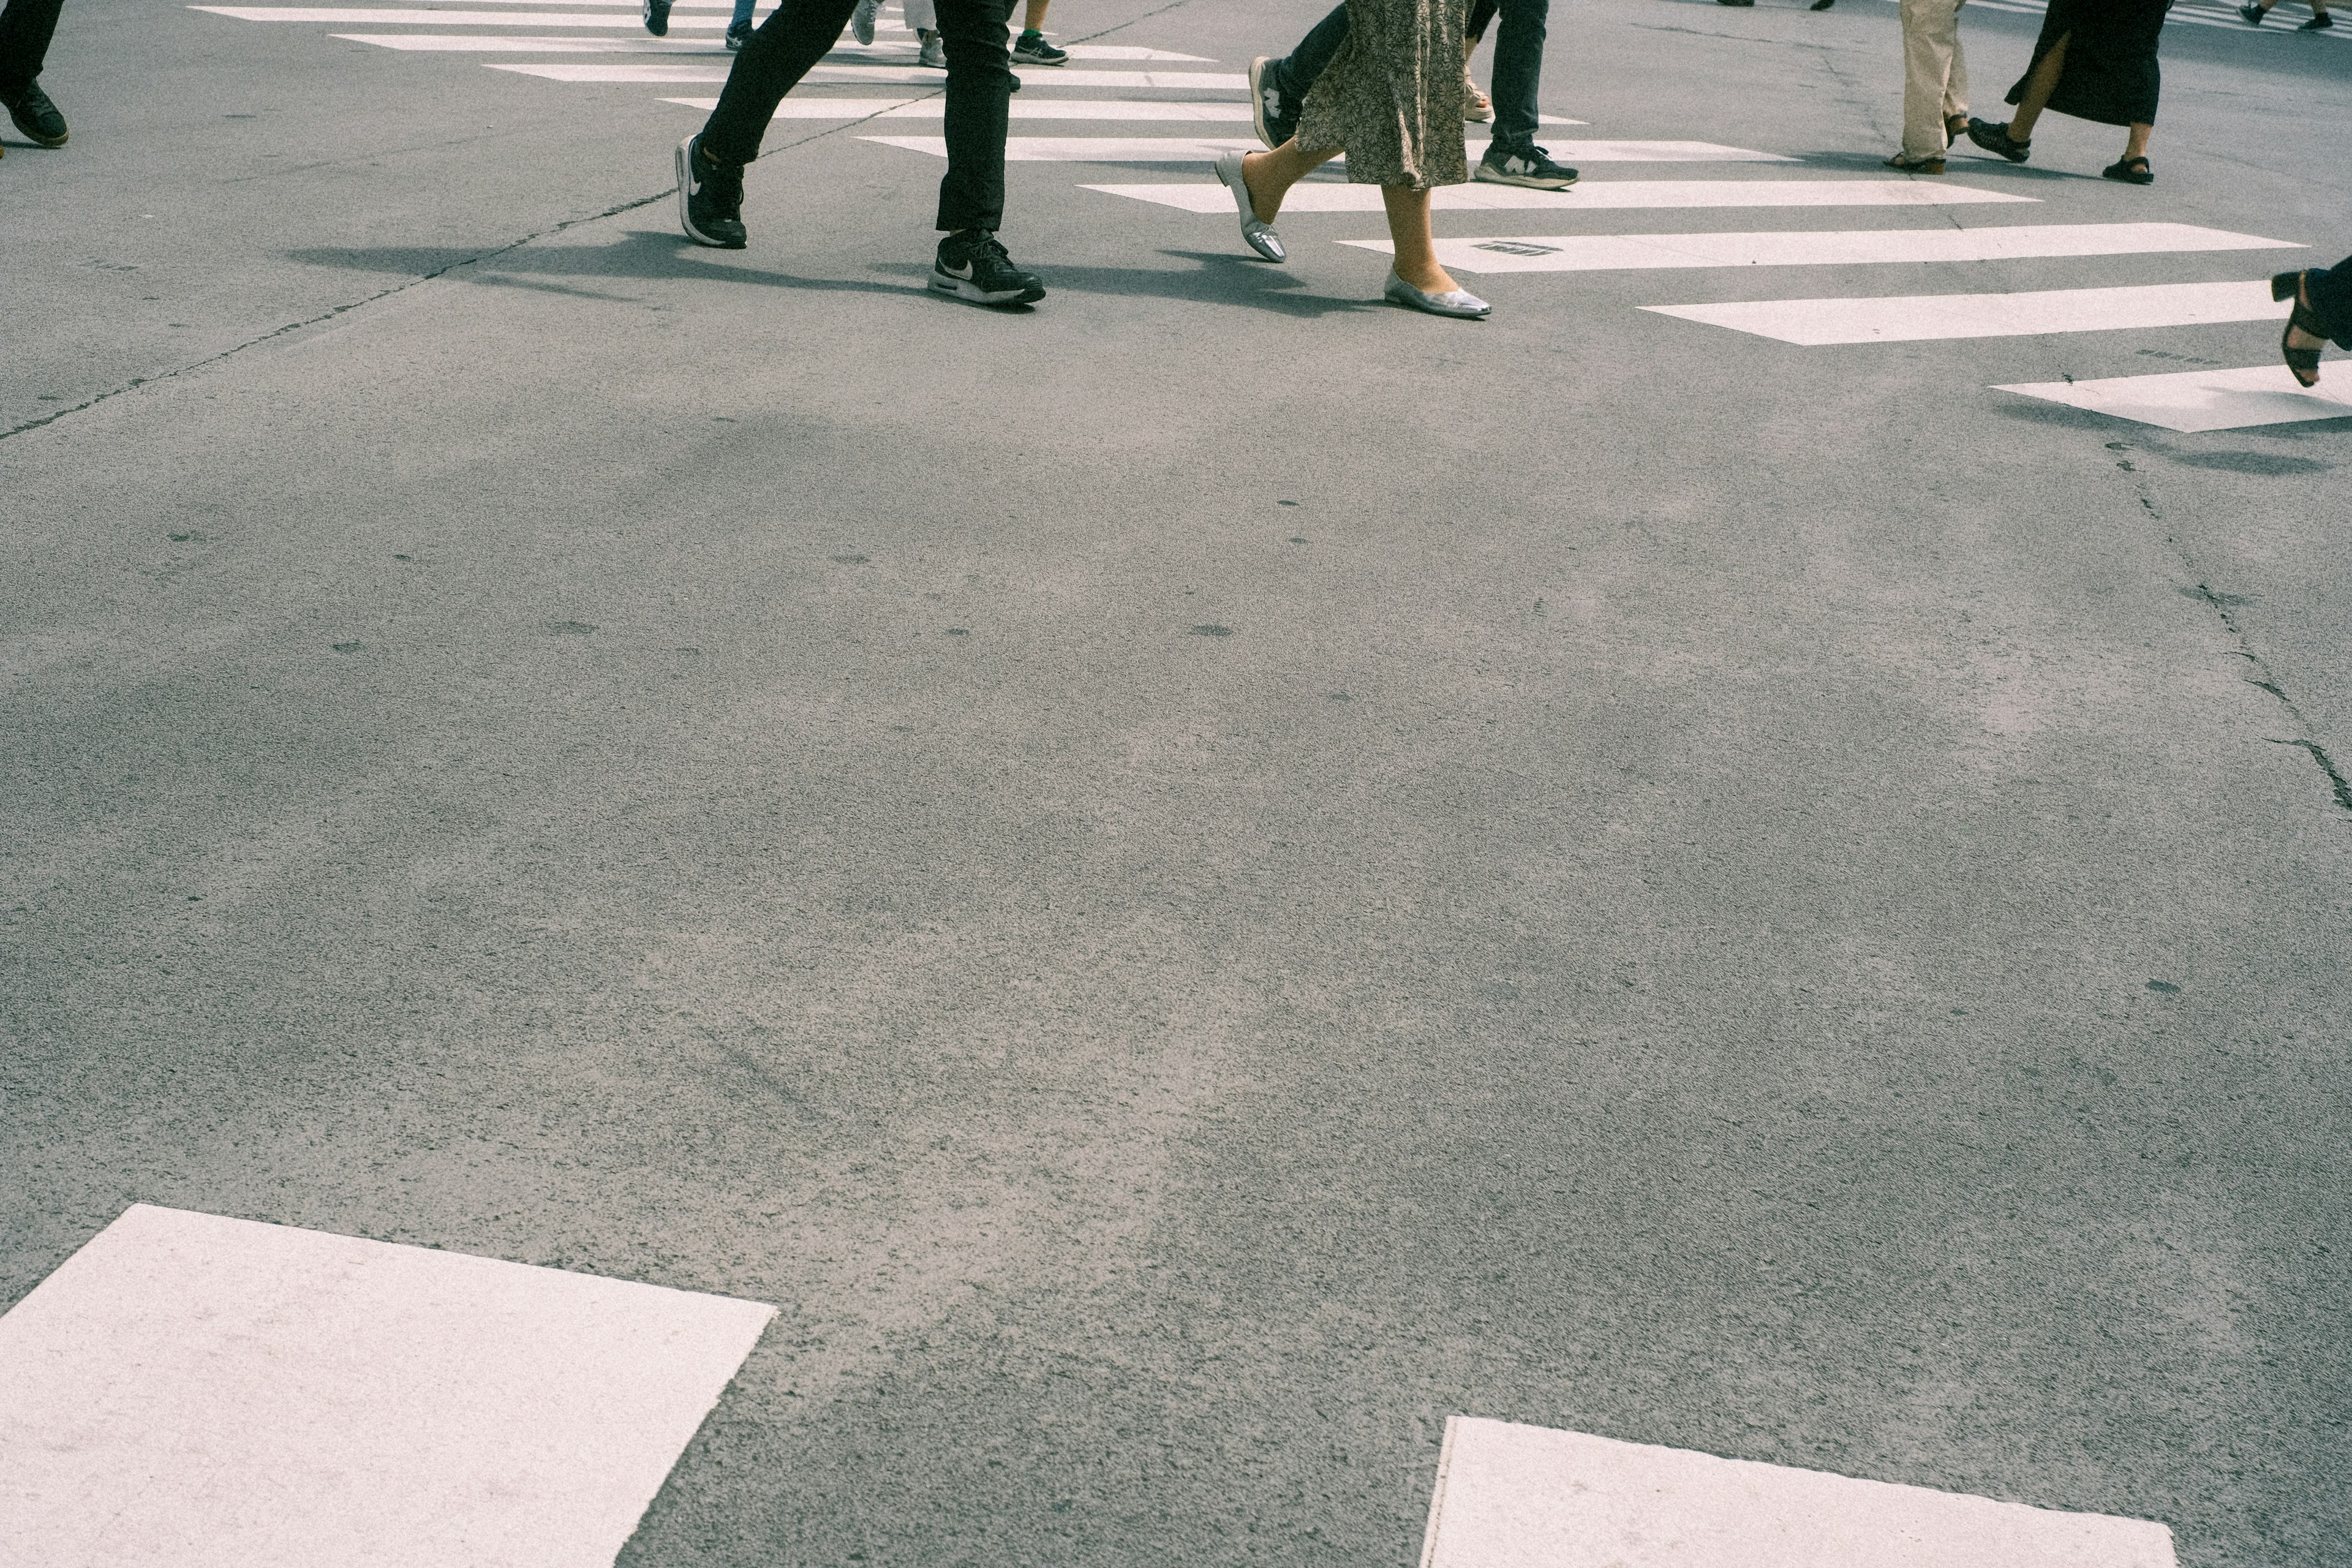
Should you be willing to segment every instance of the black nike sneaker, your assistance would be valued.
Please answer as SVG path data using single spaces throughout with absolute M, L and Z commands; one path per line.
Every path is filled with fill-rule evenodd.
M 994 306 L 1034 303 L 1046 293 L 1040 278 L 1017 268 L 992 232 L 967 230 L 947 235 L 940 244 L 929 282 L 929 288 L 973 302 Z
M 742 165 L 716 163 L 702 153 L 699 133 L 679 143 L 675 153 L 681 226 L 688 237 L 700 244 L 719 248 L 745 248 L 748 236 L 740 216 L 743 194 Z
M 64 146 L 68 139 L 67 122 L 56 105 L 36 83 L 27 85 L 21 94 L 5 102 L 11 120 L 20 132 L 43 148 L 55 148 Z
M 646 31 L 655 37 L 663 37 L 667 34 L 672 0 L 643 0 L 641 16 Z

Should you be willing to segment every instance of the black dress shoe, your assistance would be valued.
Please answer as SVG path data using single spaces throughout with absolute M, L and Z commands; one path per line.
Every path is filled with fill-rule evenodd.
M 36 83 L 27 86 L 20 95 L 5 102 L 11 118 L 17 130 L 41 146 L 51 149 L 65 145 L 69 138 L 67 124 L 58 108 Z

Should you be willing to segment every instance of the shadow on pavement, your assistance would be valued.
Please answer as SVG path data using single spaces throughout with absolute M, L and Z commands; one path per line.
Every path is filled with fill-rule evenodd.
M 496 252 L 426 247 L 310 247 L 283 252 L 288 259 L 305 264 L 416 279 L 444 276 L 486 285 L 521 288 L 618 303 L 625 299 L 564 280 L 627 279 L 655 281 L 692 279 L 800 291 L 876 293 L 931 292 L 921 285 L 929 267 L 918 261 L 878 263 L 873 271 L 910 279 L 907 284 L 868 279 L 809 277 L 709 259 L 677 235 L 639 231 L 613 245 L 528 245 Z M 1309 318 L 1388 307 L 1377 299 L 1380 275 L 1368 269 L 1361 300 L 1297 293 L 1306 283 L 1251 259 L 1228 254 L 1162 250 L 1156 254 L 1193 264 L 1196 270 L 1036 264 L 1052 293 L 1079 293 L 1255 307 L 1287 316 Z

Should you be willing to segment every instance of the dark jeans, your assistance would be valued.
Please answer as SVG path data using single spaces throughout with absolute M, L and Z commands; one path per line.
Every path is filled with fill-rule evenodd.
M 1539 125 L 1538 105 L 1549 0 L 1481 0 L 1470 12 L 1473 22 L 1480 25 L 1498 8 L 1502 26 L 1496 43 L 1491 91 L 1495 108 L 1491 143 L 1497 149 L 1520 149 L 1533 144 Z M 1288 100 L 1304 99 L 1349 31 L 1344 3 L 1319 21 L 1290 55 L 1269 68 L 1276 84 Z
M 2327 333 L 2339 348 L 2352 350 L 2352 258 L 2348 258 L 2327 271 L 2312 270 L 2306 277 L 2305 286 L 2313 311 L 2326 324 Z
M 1013 0 L 937 0 L 938 23 L 948 61 L 945 117 L 948 171 L 941 183 L 936 226 L 942 230 L 999 228 L 1003 214 L 1008 105 L 1013 79 L 1009 62 L 1007 25 Z M 747 163 L 755 158 L 764 133 L 784 95 L 835 45 L 855 7 L 856 0 L 784 0 L 737 54 L 718 105 L 702 132 L 704 148 L 719 162 Z
M 0 13 L 0 100 L 14 100 L 30 86 L 41 71 L 47 48 L 61 10 L 62 0 L 9 0 Z

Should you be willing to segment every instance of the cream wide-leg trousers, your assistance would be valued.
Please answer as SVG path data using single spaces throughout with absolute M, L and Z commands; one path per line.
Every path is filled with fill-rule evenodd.
M 1946 124 L 1949 117 L 1966 113 L 1968 92 L 1966 69 L 1958 25 L 1961 0 L 1899 0 L 1906 68 L 1903 154 L 1913 161 L 1941 157 L 1947 146 Z

